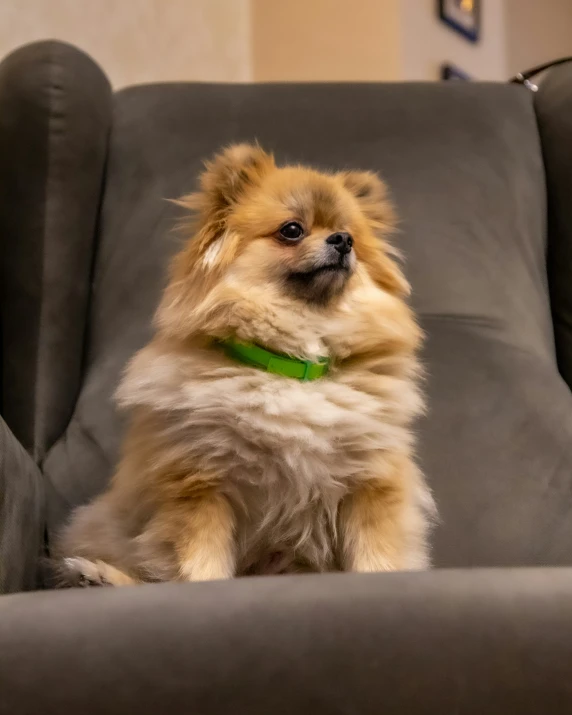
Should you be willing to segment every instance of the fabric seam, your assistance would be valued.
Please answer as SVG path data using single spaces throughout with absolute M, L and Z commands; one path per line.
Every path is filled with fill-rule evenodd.
M 47 246 L 49 241 L 53 210 L 51 199 L 54 180 L 54 164 L 53 159 L 55 140 L 55 123 L 57 116 L 56 108 L 57 102 L 56 98 L 59 87 L 56 82 L 56 78 L 58 66 L 57 57 L 57 50 L 54 49 L 49 67 L 47 88 L 48 106 L 48 131 L 46 165 L 46 173 L 44 215 L 44 222 L 42 240 L 42 261 L 41 274 L 40 309 L 38 331 L 38 347 L 36 359 L 36 400 L 33 436 L 33 449 L 36 462 L 40 461 L 45 450 L 45 445 L 40 444 L 40 438 L 45 432 L 44 428 L 46 416 L 45 407 L 42 387 L 44 383 L 44 367 L 45 345 L 46 299 L 47 295 L 46 286 L 46 260 Z

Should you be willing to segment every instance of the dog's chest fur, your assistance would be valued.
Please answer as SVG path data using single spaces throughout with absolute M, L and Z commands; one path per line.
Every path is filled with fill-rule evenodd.
M 137 358 L 119 392 L 119 400 L 124 405 L 143 405 L 165 415 L 165 436 L 185 461 L 192 462 L 200 472 L 217 475 L 221 489 L 227 494 L 239 516 L 238 538 L 242 570 L 256 568 L 256 563 L 265 560 L 264 545 L 271 544 L 283 560 L 299 560 L 319 568 L 332 568 L 337 511 L 340 500 L 355 481 L 371 477 L 372 454 L 406 446 L 409 440 L 408 417 L 419 406 L 415 388 L 404 380 L 381 376 L 369 381 L 367 391 L 360 387 L 360 375 L 347 375 L 306 382 L 275 376 L 246 366 L 208 365 L 189 357 L 158 354 L 147 348 Z M 274 562 L 263 570 L 277 569 Z

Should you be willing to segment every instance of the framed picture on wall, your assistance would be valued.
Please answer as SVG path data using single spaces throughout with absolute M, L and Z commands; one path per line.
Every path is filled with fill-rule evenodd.
M 438 10 L 439 18 L 452 29 L 459 33 L 472 42 L 476 42 L 479 40 L 481 19 L 481 0 L 438 0 Z
M 440 79 L 448 81 L 470 81 L 471 79 L 470 75 L 454 65 L 450 63 L 444 63 L 440 69 Z

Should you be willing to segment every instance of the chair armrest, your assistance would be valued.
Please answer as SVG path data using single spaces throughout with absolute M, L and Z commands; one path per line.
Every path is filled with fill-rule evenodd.
M 359 713 L 363 715 L 426 715 L 434 713 L 460 713 L 464 715 L 565 714 L 572 712 L 570 668 L 572 661 L 572 569 L 442 571 L 380 575 L 333 575 L 255 578 L 207 584 L 168 584 L 17 595 L 0 599 L 0 714 L 81 712 L 85 715 L 137 713 L 239 715 Z
M 44 501 L 44 481 L 39 469 L 30 456 L 14 436 L 4 421 L 0 417 L 0 593 L 4 593 L 32 589 L 38 586 L 39 566 L 44 547 L 45 514 Z
M 547 269 L 553 319 L 555 343 L 559 369 L 568 386 L 572 389 L 572 203 L 570 199 L 572 188 L 572 65 L 566 64 L 554 68 L 548 72 L 534 97 L 537 120 L 545 168 L 547 204 L 548 249 L 547 254 Z
M 88 56 L 64 42 L 48 41 L 26 45 L 7 56 L 0 64 L 0 344 L 4 345 L 2 370 L 3 396 L 0 412 L 18 439 L 38 462 L 68 426 L 80 385 L 91 276 L 112 111 L 112 91 L 104 74 Z

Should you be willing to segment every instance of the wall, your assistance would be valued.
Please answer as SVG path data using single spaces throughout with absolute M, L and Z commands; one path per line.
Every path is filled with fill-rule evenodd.
M 435 0 L 401 0 L 400 5 L 402 34 L 401 59 L 401 78 L 407 80 L 434 80 L 439 78 L 440 65 L 445 61 L 452 62 L 475 79 L 492 80 L 505 80 L 508 76 L 505 31 L 505 15 L 504 0 L 482 0 L 481 37 L 479 43 L 472 43 L 440 21 L 437 15 Z M 519 3 L 537 2 L 542 5 L 541 0 L 518 0 Z
M 399 45 L 400 41 L 399 18 L 400 0 L 252 0 L 252 36 L 253 78 L 258 81 L 312 81 L 393 80 L 399 76 Z
M 0 0 L 0 57 L 22 44 L 38 39 L 55 38 L 69 41 L 89 53 L 104 69 L 116 87 L 145 82 L 175 80 L 239 81 L 250 79 L 251 69 L 250 44 L 250 0 Z
M 64 39 L 84 49 L 102 65 L 116 87 L 145 82 L 179 80 L 230 81 L 331 81 L 437 80 L 441 63 L 450 60 L 477 79 L 503 80 L 520 70 L 554 57 L 572 53 L 572 0 L 483 0 L 483 30 L 481 42 L 472 44 L 438 21 L 435 0 L 0 0 L 0 57 L 24 43 L 49 37 Z
M 507 16 L 507 44 L 508 74 L 512 75 L 541 63 L 563 56 L 572 56 L 572 0 L 505 0 Z

